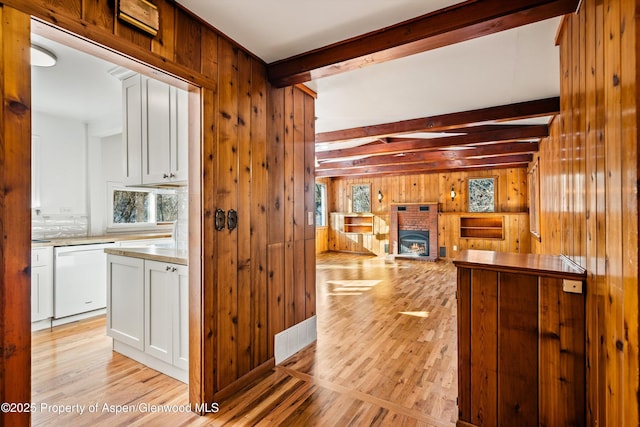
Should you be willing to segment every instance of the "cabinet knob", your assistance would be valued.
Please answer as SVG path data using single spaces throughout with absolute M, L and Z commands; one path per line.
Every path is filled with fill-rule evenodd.
M 172 267 L 171 271 L 174 272 L 178 269 L 176 267 Z
M 174 178 L 177 176 L 173 173 L 170 173 L 169 176 L 170 178 Z
M 171 270 L 171 266 L 167 265 L 166 267 L 166 271 L 170 271 Z
M 169 175 L 165 173 L 163 174 L 163 178 L 167 179 L 168 177 L 169 179 Z

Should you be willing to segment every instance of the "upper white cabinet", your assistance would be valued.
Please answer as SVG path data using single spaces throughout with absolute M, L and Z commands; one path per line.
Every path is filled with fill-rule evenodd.
M 188 162 L 188 93 L 163 82 L 139 75 L 135 75 L 123 80 L 123 104 L 124 108 L 123 139 L 125 155 L 124 174 L 125 185 L 154 185 L 186 183 L 188 176 L 187 172 Z

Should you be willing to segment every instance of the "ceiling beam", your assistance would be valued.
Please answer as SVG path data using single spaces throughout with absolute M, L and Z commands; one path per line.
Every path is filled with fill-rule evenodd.
M 548 125 L 528 125 L 517 128 L 508 127 L 509 129 L 475 133 L 460 135 L 427 139 L 407 139 L 400 142 L 392 142 L 388 144 L 381 144 L 365 145 L 357 147 L 337 150 L 325 151 L 319 151 L 315 153 L 318 161 L 348 157 L 385 155 L 421 151 L 453 146 L 461 146 L 485 143 L 517 141 L 521 140 L 548 137 Z
M 284 87 L 361 68 L 365 66 L 400 58 L 498 32 L 576 11 L 579 0 L 470 0 L 391 26 L 345 40 L 273 63 L 268 66 L 269 81 L 276 87 Z
M 334 179 L 370 179 L 376 177 L 386 177 L 391 176 L 395 177 L 400 176 L 408 176 L 425 173 L 438 173 L 459 172 L 461 171 L 466 172 L 496 170 L 508 168 L 518 168 L 527 169 L 530 164 L 522 162 L 524 163 L 516 163 L 505 165 L 495 165 L 489 166 L 485 165 L 473 166 L 468 166 L 463 169 L 455 168 L 427 171 L 425 172 L 407 171 L 386 173 L 370 174 L 361 175 L 356 173 L 343 176 L 328 177 Z
M 509 156 L 495 157 L 488 159 L 461 159 L 419 163 L 404 165 L 395 165 L 373 166 L 365 168 L 336 169 L 326 170 L 316 170 L 315 177 L 329 177 L 364 176 L 391 174 L 396 174 L 433 173 L 445 171 L 460 171 L 468 169 L 490 168 L 497 167 L 505 168 L 514 167 L 522 167 L 531 162 L 533 158 L 532 154 L 519 154 Z
M 427 132 L 437 132 L 481 125 L 496 122 L 548 116 L 558 114 L 560 110 L 560 101 L 558 97 L 535 100 L 479 109 L 388 123 L 354 128 L 316 134 L 316 143 L 342 141 L 360 138 L 374 137 L 381 138 L 386 136 L 404 133 Z
M 413 163 L 420 163 L 436 161 L 477 158 L 484 158 L 518 154 L 525 154 L 537 152 L 540 145 L 536 142 L 516 142 L 512 143 L 505 143 L 486 145 L 467 150 L 457 150 L 416 152 L 400 155 L 397 154 L 376 156 L 362 159 L 322 163 L 315 171 L 321 171 L 333 169 L 345 169 L 398 164 L 407 165 Z M 488 162 L 493 161 L 489 158 Z

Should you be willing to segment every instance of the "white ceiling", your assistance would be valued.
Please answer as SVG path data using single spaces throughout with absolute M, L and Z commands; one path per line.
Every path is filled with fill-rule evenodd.
M 554 41 L 560 17 L 397 60 L 310 82 L 308 86 L 318 93 L 316 105 L 316 132 L 323 132 L 506 104 L 555 96 L 559 96 L 559 53 Z M 454 0 L 326 0 L 322 1 L 300 0 L 259 1 L 254 0 L 176 0 L 247 49 L 269 63 L 384 27 L 458 3 Z
M 318 93 L 316 105 L 316 132 L 322 132 L 435 115 L 543 98 L 559 95 L 559 54 L 554 42 L 559 18 L 549 20 L 392 61 L 309 82 L 308 86 Z M 183 5 L 268 63 L 383 27 L 457 3 L 451 0 L 325 0 L 321 2 L 306 0 L 279 0 L 275 2 L 252 0 L 177 0 Z M 58 63 L 54 68 L 33 68 L 33 109 L 89 122 L 108 116 L 120 115 L 121 97 L 119 80 L 108 74 L 113 65 L 34 35 L 34 41 L 54 51 L 58 57 Z
M 52 67 L 32 67 L 32 107 L 34 112 L 42 112 L 87 123 L 107 120 L 111 123 L 121 123 L 122 107 L 121 81 L 108 73 L 115 65 L 37 35 L 32 33 L 32 43 L 44 47 L 56 55 L 57 61 L 56 65 Z

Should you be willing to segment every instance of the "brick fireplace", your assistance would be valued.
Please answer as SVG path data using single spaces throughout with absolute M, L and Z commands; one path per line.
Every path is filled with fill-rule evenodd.
M 438 203 L 420 203 L 418 204 L 391 204 L 390 209 L 390 249 L 392 256 L 400 258 L 407 258 L 428 261 L 434 261 L 438 259 L 437 248 L 437 225 Z

